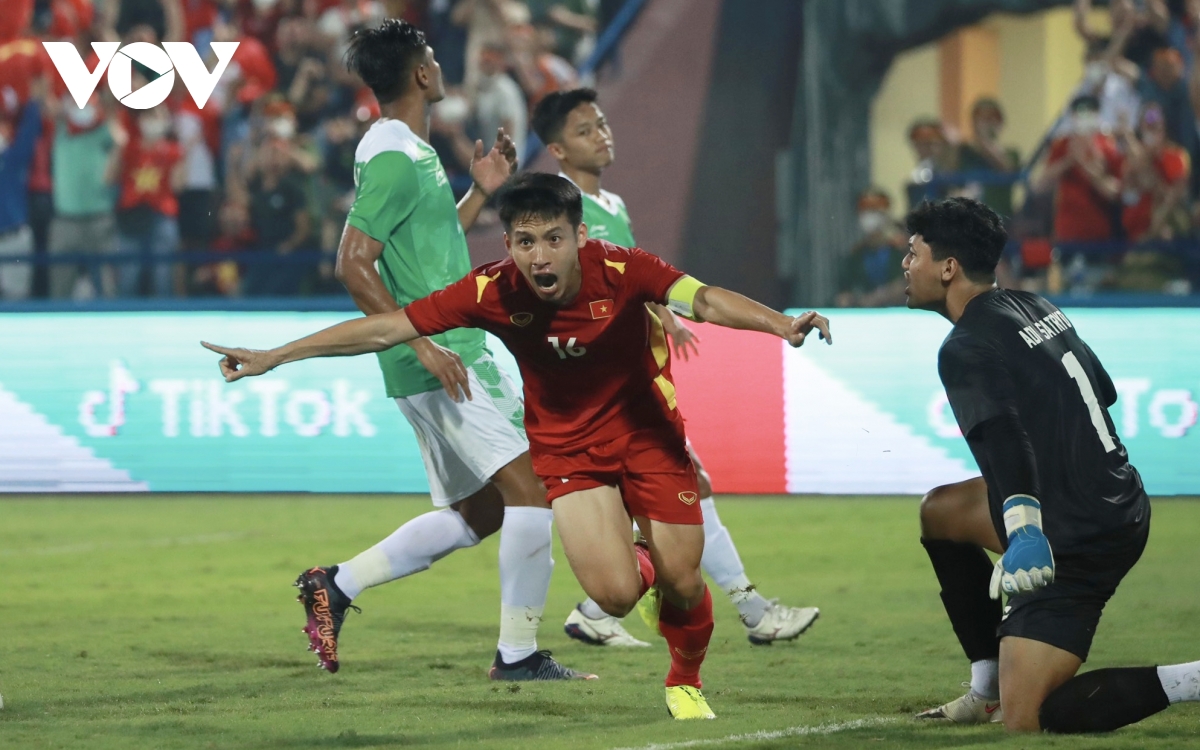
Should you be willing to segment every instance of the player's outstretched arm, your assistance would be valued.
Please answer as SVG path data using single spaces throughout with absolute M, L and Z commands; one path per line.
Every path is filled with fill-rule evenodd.
M 317 357 L 352 356 L 365 353 L 382 351 L 420 336 L 403 309 L 395 312 L 368 316 L 344 322 L 279 347 L 268 350 L 257 350 L 227 347 L 201 342 L 204 347 L 221 355 L 220 370 L 228 383 L 249 376 L 260 375 L 286 363 Z
M 812 310 L 796 317 L 789 316 L 771 309 L 742 295 L 719 287 L 701 286 L 695 292 L 691 305 L 693 319 L 735 329 L 758 331 L 775 335 L 788 341 L 792 347 L 802 346 L 806 337 L 815 327 L 827 344 L 832 344 L 828 319 Z M 679 295 L 674 287 L 669 297 L 673 302 Z M 687 283 L 690 279 L 686 277 L 679 284 Z

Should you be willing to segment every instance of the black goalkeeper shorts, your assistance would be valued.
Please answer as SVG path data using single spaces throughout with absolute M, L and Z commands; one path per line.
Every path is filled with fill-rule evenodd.
M 1103 609 L 1121 581 L 1141 557 L 1148 539 L 1149 521 L 1148 516 L 1142 524 L 1116 540 L 1106 539 L 1100 550 L 1056 558 L 1054 583 L 1035 592 L 1009 597 L 998 631 L 999 637 L 1014 636 L 1043 642 L 1074 654 L 1086 661 Z

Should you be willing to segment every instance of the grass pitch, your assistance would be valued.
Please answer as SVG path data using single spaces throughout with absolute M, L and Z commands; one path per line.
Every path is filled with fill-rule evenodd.
M 661 640 L 650 650 L 607 650 L 574 644 L 561 631 L 561 623 L 581 595 L 560 550 L 540 643 L 564 663 L 601 674 L 600 681 L 565 684 L 492 684 L 485 677 L 495 646 L 498 606 L 495 538 L 452 555 L 427 572 L 364 593 L 343 631 L 341 673 L 319 672 L 300 629 L 304 619 L 290 583 L 302 568 L 345 560 L 430 506 L 422 498 L 238 497 L 234 496 L 0 500 L 0 560 L 3 564 L 0 748 L 310 748 L 439 747 L 546 748 L 737 747 L 947 747 L 1176 748 L 1200 745 L 1200 705 L 1179 705 L 1135 727 L 1102 737 L 1006 737 L 1000 729 L 916 725 L 910 714 L 957 696 L 969 672 L 938 599 L 936 582 L 918 540 L 914 499 L 720 499 L 717 504 L 752 577 L 767 596 L 823 609 L 820 621 L 796 643 L 750 647 L 731 605 L 716 595 L 717 629 L 705 668 L 705 692 L 719 720 L 678 725 L 666 716 L 662 686 L 668 658 Z M 1200 502 L 1157 500 L 1150 544 L 1141 562 L 1121 587 L 1102 621 L 1089 666 L 1168 663 L 1200 658 L 1200 570 L 1195 553 L 1200 531 Z M 631 633 L 652 639 L 635 616 L 627 621 Z

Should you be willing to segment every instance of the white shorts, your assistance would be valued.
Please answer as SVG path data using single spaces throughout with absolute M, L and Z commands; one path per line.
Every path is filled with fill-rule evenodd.
M 486 353 L 467 369 L 472 401 L 454 402 L 443 389 L 394 399 L 413 428 L 419 444 L 428 479 L 433 505 L 445 507 L 469 497 L 483 488 L 497 471 L 530 449 L 523 428 L 523 403 L 520 392 L 508 376 Z

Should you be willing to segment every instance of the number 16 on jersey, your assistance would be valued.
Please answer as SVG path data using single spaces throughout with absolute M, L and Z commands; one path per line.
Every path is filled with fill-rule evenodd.
M 580 357 L 586 354 L 586 348 L 581 346 L 577 346 L 577 338 L 573 337 L 569 338 L 564 349 L 560 342 L 560 337 L 554 336 L 549 336 L 547 340 L 561 359 L 565 360 L 569 357 Z

